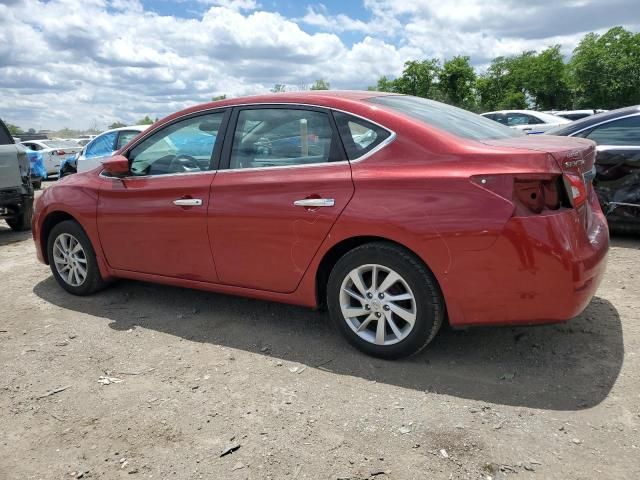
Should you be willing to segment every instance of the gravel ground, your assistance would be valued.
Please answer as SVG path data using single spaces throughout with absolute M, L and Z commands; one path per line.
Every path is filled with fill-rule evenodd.
M 125 280 L 92 297 L 77 298 L 65 293 L 55 283 L 47 267 L 37 262 L 30 233 L 14 233 L 0 225 L 0 275 L 2 279 L 0 326 L 0 479 L 128 478 L 185 479 L 497 479 L 501 478 L 582 479 L 640 479 L 640 371 L 639 367 L 640 239 L 613 238 L 607 277 L 586 312 L 566 324 L 528 328 L 481 328 L 464 331 L 443 330 L 425 352 L 408 360 L 389 362 L 366 357 L 352 349 L 333 330 L 324 314 L 295 307 Z

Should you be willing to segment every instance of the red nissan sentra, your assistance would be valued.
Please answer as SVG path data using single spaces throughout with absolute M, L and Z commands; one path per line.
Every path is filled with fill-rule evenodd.
M 590 301 L 603 276 L 608 248 L 608 229 L 593 188 L 595 144 L 581 138 L 526 136 L 478 115 L 427 99 L 372 92 L 328 92 L 278 94 L 220 101 L 183 110 L 156 123 L 95 170 L 67 177 L 46 189 L 37 202 L 32 229 L 39 259 L 50 266 L 55 278 L 67 292 L 88 296 L 116 278 L 143 280 L 314 307 L 326 306 L 339 330 L 356 347 L 374 356 L 397 358 L 418 352 L 432 340 L 446 317 L 453 327 L 508 324 L 519 325 L 564 321 L 578 315 Z

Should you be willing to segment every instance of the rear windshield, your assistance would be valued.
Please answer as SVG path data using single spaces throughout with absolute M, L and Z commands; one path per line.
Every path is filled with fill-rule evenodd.
M 41 142 L 49 148 L 66 148 L 79 147 L 79 145 L 74 141 L 43 141 Z
M 507 138 L 521 136 L 521 132 L 504 126 L 494 121 L 462 109 L 428 99 L 410 96 L 389 95 L 371 98 L 366 101 L 384 106 L 389 107 L 426 124 L 445 131 L 456 136 L 477 141 Z

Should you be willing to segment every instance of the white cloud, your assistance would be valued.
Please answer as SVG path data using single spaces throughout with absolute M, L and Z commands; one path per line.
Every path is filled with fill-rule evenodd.
M 209 100 L 212 96 L 224 93 L 233 96 L 264 92 L 276 83 L 309 84 L 320 77 L 329 80 L 334 88 L 365 88 L 382 75 L 399 75 L 406 60 L 469 54 L 478 65 L 492 58 L 561 43 L 568 54 L 585 32 L 619 24 L 640 26 L 640 12 L 633 14 L 633 0 L 555 2 L 551 0 L 540 0 L 532 5 L 513 0 L 462 0 L 455 2 L 424 0 L 363 0 L 366 15 L 359 19 L 329 12 L 322 5 L 307 8 L 305 17 L 295 20 L 265 9 L 266 2 L 251 0 L 197 0 L 206 10 L 194 18 L 164 16 L 145 10 L 139 0 L 17 0 L 0 4 L 0 117 L 26 128 L 88 127 L 96 122 L 101 128 L 118 119 L 130 123 L 145 115 L 162 116 L 184 107 Z M 345 43 L 338 34 L 348 32 L 353 43 Z

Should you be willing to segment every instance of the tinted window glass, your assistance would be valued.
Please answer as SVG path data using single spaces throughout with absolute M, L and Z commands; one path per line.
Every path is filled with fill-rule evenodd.
M 586 137 L 600 145 L 617 145 L 640 146 L 640 116 L 634 116 L 610 122 L 594 128 Z
M 370 102 L 391 108 L 431 126 L 445 131 L 459 137 L 475 140 L 497 139 L 521 136 L 520 132 L 503 126 L 499 123 L 462 109 L 427 99 L 409 96 L 388 95 L 369 99 Z
M 137 136 L 140 132 L 136 131 L 130 131 L 126 130 L 128 131 L 120 131 L 119 134 L 117 143 L 116 148 L 116 150 L 120 150 L 123 147 L 130 141 Z
M 133 175 L 160 175 L 164 174 L 205 171 L 211 169 L 211 160 L 215 143 L 223 120 L 224 112 L 219 112 L 186 119 L 172 124 L 155 133 L 131 150 L 129 157 L 131 161 L 131 171 Z
M 376 125 L 359 118 L 352 116 L 342 112 L 334 112 L 334 116 L 349 160 L 357 159 L 377 146 L 390 136 L 390 132 Z
M 14 143 L 12 136 L 10 135 L 8 130 L 2 121 L 0 121 L 0 145 L 5 145 Z
M 320 163 L 329 161 L 333 135 L 328 114 L 320 112 L 297 109 L 247 109 L 240 110 L 231 154 L 230 169 L 310 164 Z
M 114 150 L 114 146 L 117 134 L 117 132 L 109 132 L 111 133 L 106 133 L 97 137 L 91 142 L 87 146 L 85 152 L 85 158 L 93 158 L 98 157 L 107 156 L 111 155 Z

